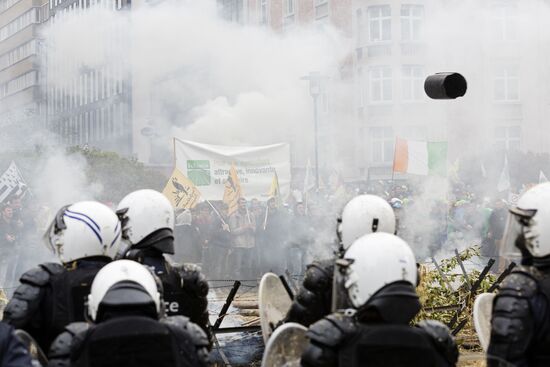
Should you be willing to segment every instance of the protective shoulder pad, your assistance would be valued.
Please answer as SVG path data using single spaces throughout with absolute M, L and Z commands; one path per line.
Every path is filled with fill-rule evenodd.
M 3 320 L 17 328 L 24 328 L 31 320 L 35 315 L 40 306 L 43 295 L 42 289 L 50 282 L 52 276 L 63 272 L 64 268 L 59 264 L 51 263 L 42 264 L 26 272 L 21 276 L 20 280 L 21 284 L 16 289 L 12 298 L 4 310 L 4 315 Z
M 325 345 L 329 347 L 336 347 L 342 343 L 346 338 L 357 330 L 357 325 L 354 319 L 341 313 L 333 313 L 310 326 L 307 335 L 311 340 L 319 344 Z
M 198 347 L 209 347 L 209 341 L 205 332 L 197 325 L 191 322 L 188 317 L 177 315 L 179 316 L 173 316 L 167 317 L 161 320 L 161 322 L 167 325 L 171 329 L 181 333 L 182 331 L 189 335 L 192 340 L 194 345 Z
M 78 322 L 69 324 L 65 327 L 65 331 L 58 336 L 50 346 L 49 359 L 57 359 L 61 358 L 64 359 L 69 357 L 71 353 L 71 350 L 75 336 L 85 332 L 89 329 L 89 325 L 84 322 Z
M 457 363 L 459 355 L 458 347 L 448 327 L 439 321 L 433 320 L 422 320 L 417 326 L 423 330 L 430 338 L 434 344 L 438 352 L 453 366 Z
M 320 289 L 325 290 L 329 287 L 332 287 L 332 283 L 334 268 L 334 261 L 332 260 L 315 261 L 314 263 L 308 265 L 307 268 L 303 283 L 304 288 L 311 290 L 316 290 Z
M 53 263 L 45 263 L 47 264 L 42 264 L 37 267 L 30 270 L 26 272 L 22 275 L 20 279 L 21 283 L 25 283 L 40 287 L 42 287 L 49 283 L 51 276 L 62 272 L 64 269 L 62 265 Z
M 173 269 L 177 271 L 180 276 L 182 280 L 183 287 L 184 287 L 196 295 L 200 297 L 206 297 L 208 293 L 209 289 L 208 283 L 205 277 L 201 272 L 201 268 L 194 264 L 182 264 L 184 265 L 175 266 Z
M 497 296 L 510 296 L 520 298 L 529 298 L 534 296 L 538 291 L 538 284 L 536 280 L 533 275 L 523 269 L 518 270 L 513 272 L 508 276 L 504 280 L 501 284 L 499 292 Z

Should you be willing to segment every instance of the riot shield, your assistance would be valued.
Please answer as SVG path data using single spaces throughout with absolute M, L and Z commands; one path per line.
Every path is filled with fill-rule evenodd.
M 295 323 L 286 323 L 275 330 L 267 342 L 262 360 L 262 367 L 300 367 L 300 358 L 308 343 L 308 339 L 306 336 L 307 329 L 302 325 Z
M 482 293 L 476 297 L 473 308 L 473 316 L 474 326 L 479 340 L 482 347 L 484 351 L 487 351 L 489 344 L 490 340 L 491 328 L 491 317 L 492 313 L 493 301 L 495 294 L 491 293 Z
M 279 322 L 285 317 L 292 304 L 290 297 L 280 279 L 274 273 L 265 273 L 260 282 L 258 299 L 259 301 L 260 323 L 264 340 L 266 342 Z

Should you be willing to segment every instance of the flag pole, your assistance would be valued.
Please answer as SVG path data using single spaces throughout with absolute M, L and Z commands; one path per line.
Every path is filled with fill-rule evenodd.
M 398 139 L 396 135 L 395 139 L 394 148 L 394 153 L 392 165 L 392 175 L 391 179 L 392 185 L 392 189 L 393 191 L 394 182 L 395 166 L 395 162 L 397 146 L 397 141 Z
M 222 223 L 222 224 L 227 225 L 223 218 L 219 212 L 214 206 L 208 199 L 205 199 L 205 202 L 211 207 L 218 217 Z
M 249 224 L 251 224 L 251 220 L 249 210 L 247 205 L 246 208 L 246 212 Z
M 266 208 L 266 213 L 264 219 L 263 228 L 264 232 L 266 229 L 268 216 L 269 210 L 269 204 Z

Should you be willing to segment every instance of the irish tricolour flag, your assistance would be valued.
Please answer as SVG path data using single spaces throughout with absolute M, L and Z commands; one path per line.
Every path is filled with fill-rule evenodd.
M 432 142 L 408 140 L 397 138 L 396 143 L 393 168 L 394 172 L 411 173 L 409 174 L 425 175 L 438 174 L 436 175 L 446 176 L 447 148 L 447 142 Z

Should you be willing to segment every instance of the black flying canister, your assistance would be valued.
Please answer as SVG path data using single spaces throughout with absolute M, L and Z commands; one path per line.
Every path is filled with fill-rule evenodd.
M 457 97 L 461 97 L 465 95 L 467 88 L 467 83 L 465 78 L 461 74 L 454 72 L 441 72 L 428 76 L 425 81 L 424 86 L 425 93 L 432 99 L 456 99 Z

